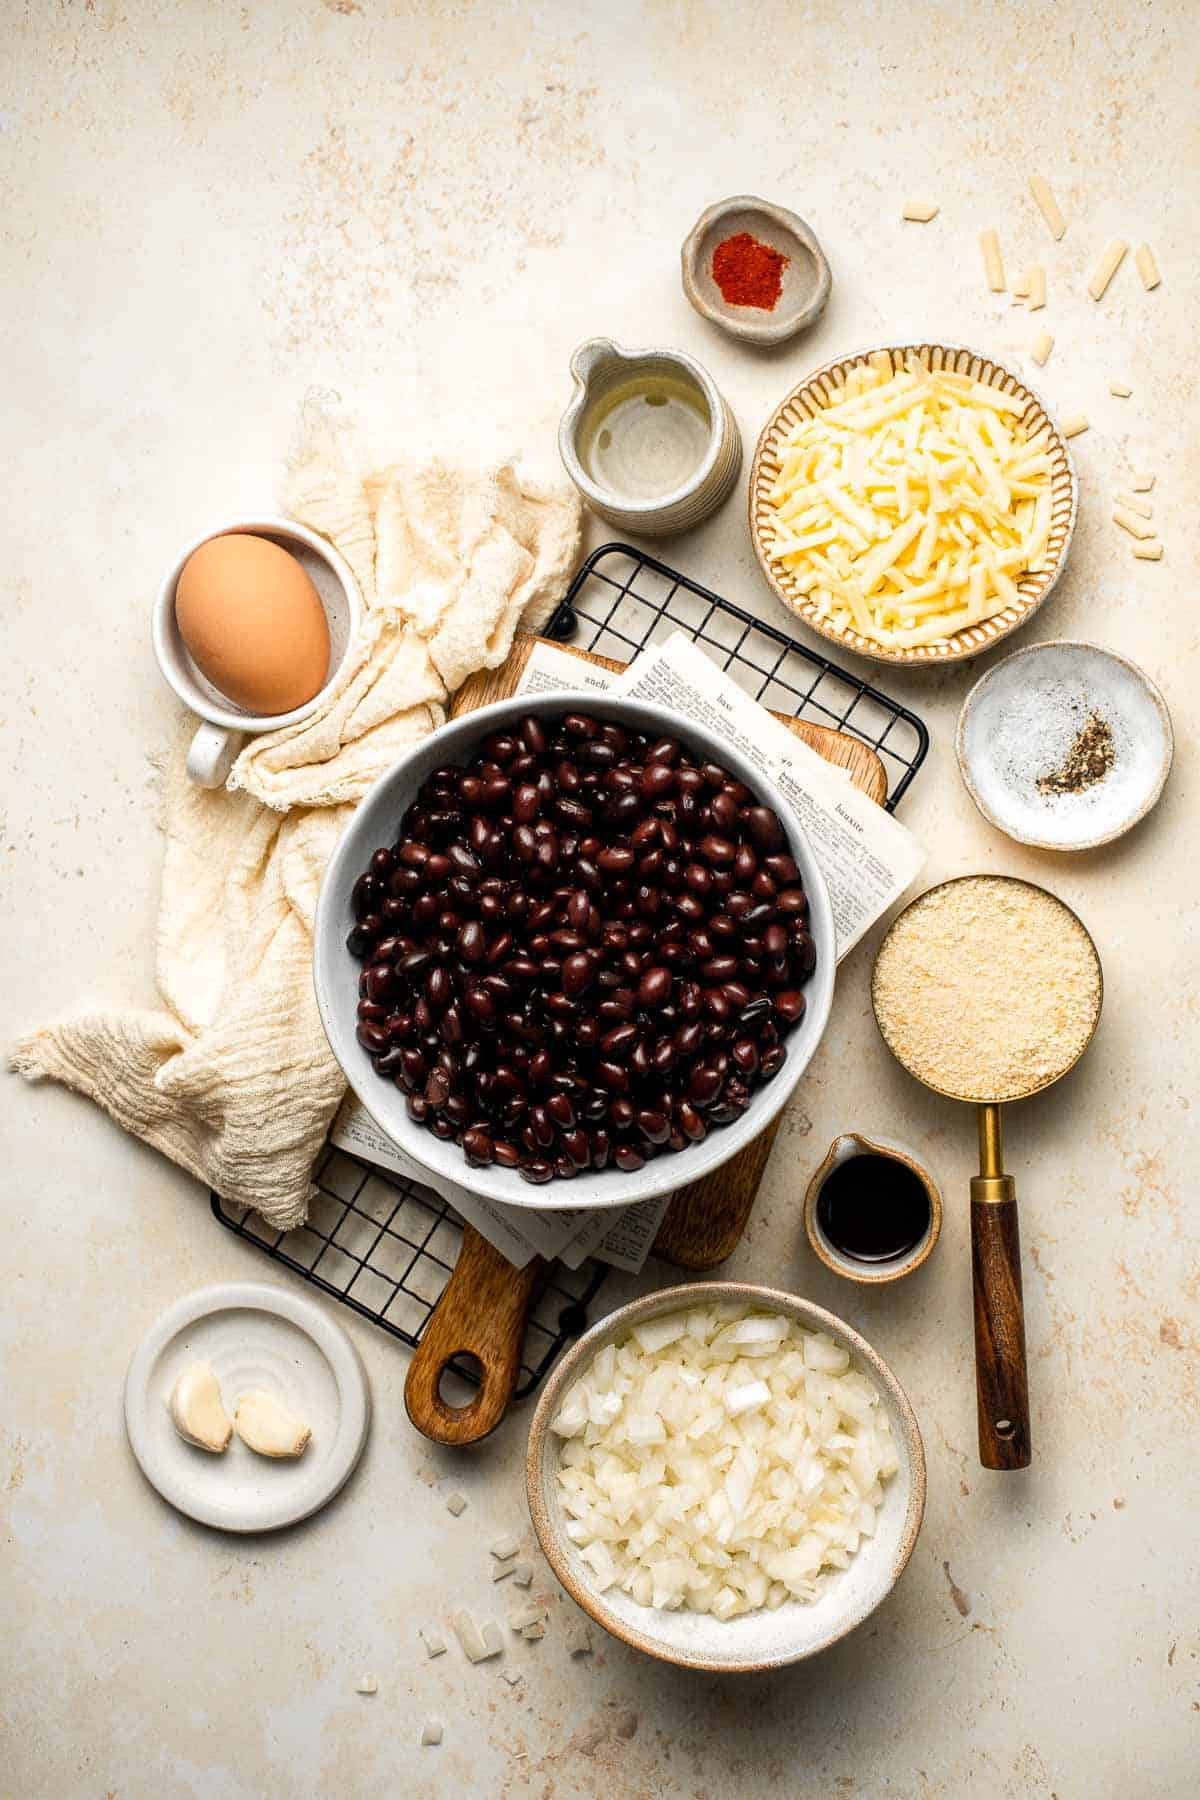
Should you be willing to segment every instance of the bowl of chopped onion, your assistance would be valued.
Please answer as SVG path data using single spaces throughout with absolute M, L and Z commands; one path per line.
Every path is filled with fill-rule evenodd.
M 968 348 L 915 342 L 859 352 L 822 366 L 789 393 L 772 414 L 758 440 L 749 483 L 750 530 L 759 564 L 776 595 L 812 629 L 861 655 L 882 662 L 926 667 L 978 655 L 1022 625 L 1050 594 L 1066 562 L 1077 512 L 1077 480 L 1067 442 L 1036 393 L 1010 369 Z
M 770 1288 L 731 1281 L 678 1286 L 635 1300 L 600 1322 L 563 1355 L 545 1382 L 531 1427 L 527 1463 L 528 1498 L 536 1536 L 558 1580 L 590 1617 L 615 1636 L 662 1661 L 713 1672 L 756 1672 L 797 1662 L 829 1646 L 863 1622 L 890 1593 L 910 1558 L 924 1514 L 925 1466 L 921 1435 L 911 1405 L 890 1368 L 854 1329 L 814 1303 Z

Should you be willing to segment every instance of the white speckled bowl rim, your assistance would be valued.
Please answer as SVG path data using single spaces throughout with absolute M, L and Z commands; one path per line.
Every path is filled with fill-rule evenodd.
M 536 1535 L 558 1581 L 591 1618 L 617 1638 L 655 1658 L 683 1667 L 712 1672 L 759 1673 L 800 1661 L 836 1643 L 868 1618 L 892 1590 L 909 1561 L 922 1523 L 926 1493 L 925 1460 L 920 1430 L 909 1400 L 888 1365 L 855 1329 L 822 1307 L 781 1290 L 732 1280 L 685 1284 L 637 1299 L 600 1321 L 561 1356 L 544 1382 L 530 1429 L 526 1469 L 529 1506 Z M 570 1385 L 606 1344 L 626 1338 L 634 1325 L 669 1312 L 731 1300 L 785 1314 L 808 1328 L 825 1331 L 851 1351 L 879 1387 L 891 1424 L 900 1465 L 895 1476 L 887 1483 L 874 1537 L 865 1539 L 847 1570 L 828 1573 L 821 1598 L 809 1605 L 788 1601 L 775 1612 L 764 1609 L 725 1621 L 691 1611 L 670 1612 L 643 1607 L 615 1588 L 599 1594 L 591 1572 L 566 1534 L 554 1478 L 559 1449 L 548 1426 Z
M 382 1130 L 427 1170 L 486 1199 L 541 1210 L 621 1207 L 671 1192 L 717 1170 L 760 1134 L 786 1105 L 817 1049 L 832 1007 L 836 961 L 834 915 L 822 871 L 798 819 L 781 791 L 730 743 L 663 707 L 608 695 L 596 700 L 595 713 L 692 744 L 727 768 L 778 813 L 810 903 L 810 928 L 818 949 L 817 967 L 805 986 L 807 1014 L 788 1038 L 788 1055 L 776 1078 L 756 1089 L 745 1114 L 682 1152 L 657 1158 L 632 1173 L 610 1168 L 534 1187 L 514 1169 L 469 1166 L 457 1143 L 441 1141 L 409 1118 L 403 1093 L 378 1076 L 356 1037 L 358 966 L 344 945 L 353 921 L 350 894 L 374 847 L 393 840 L 402 813 L 432 770 L 469 752 L 486 736 L 530 714 L 543 717 L 582 706 L 579 694 L 521 694 L 465 714 L 418 742 L 376 781 L 358 804 L 326 867 L 319 895 L 313 933 L 313 976 L 319 1013 L 332 1050 L 356 1096 Z
M 1173 763 L 1174 747 L 1173 727 L 1165 699 L 1154 682 L 1138 665 L 1111 649 L 1081 640 L 1050 640 L 1013 652 L 981 677 L 968 692 L 959 715 L 955 741 L 956 756 L 962 780 L 978 811 L 991 825 L 1015 841 L 1032 847 L 1068 853 L 1093 849 L 1118 839 L 1149 814 L 1160 798 Z M 1110 829 L 1081 840 L 1066 841 L 1022 831 L 986 804 L 976 783 L 966 741 L 970 715 L 985 702 L 991 685 L 998 685 L 1012 673 L 1012 665 L 1023 659 L 1037 658 L 1049 652 L 1078 652 L 1087 657 L 1098 657 L 1124 672 L 1151 702 L 1163 725 L 1162 755 L 1155 779 L 1136 807 L 1116 820 Z
M 762 572 L 779 599 L 810 628 L 832 642 L 872 661 L 916 668 L 935 667 L 972 657 L 993 647 L 1028 620 L 1052 592 L 1065 566 L 1074 534 L 1079 488 L 1071 452 L 1038 393 L 1005 365 L 966 346 L 915 342 L 871 347 L 830 361 L 811 373 L 779 403 L 760 434 L 751 466 L 748 494 L 750 533 Z M 812 416 L 828 403 L 828 395 L 847 372 L 881 350 L 901 360 L 910 352 L 929 358 L 930 366 L 970 374 L 1027 401 L 1024 417 L 1050 428 L 1051 490 L 1050 566 L 1037 575 L 1025 575 L 1016 583 L 1021 604 L 1007 607 L 986 621 L 957 633 L 943 643 L 888 649 L 850 629 L 838 630 L 820 615 L 815 605 L 797 590 L 793 573 L 772 558 L 765 545 L 776 514 L 766 498 L 779 472 L 778 441 L 803 417 Z M 814 395 L 823 393 L 827 399 L 819 405 Z

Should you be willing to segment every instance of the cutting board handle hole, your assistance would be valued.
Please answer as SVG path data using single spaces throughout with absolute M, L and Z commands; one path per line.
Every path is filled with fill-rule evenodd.
M 464 1410 L 478 1398 L 477 1388 L 447 1359 L 439 1374 L 437 1388 L 438 1395 L 443 1404 L 453 1410 Z M 471 1371 L 481 1386 L 484 1378 L 483 1365 L 477 1357 L 465 1350 L 454 1353 L 454 1362 Z
M 994 1429 L 997 1436 L 1003 1439 L 1011 1438 L 1014 1434 L 1015 1428 L 1013 1421 L 1002 1417 L 994 1422 Z

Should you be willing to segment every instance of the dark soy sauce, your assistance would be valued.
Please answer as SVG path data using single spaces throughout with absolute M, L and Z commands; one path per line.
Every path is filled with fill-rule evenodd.
M 922 1180 L 904 1163 L 882 1154 L 866 1152 L 849 1157 L 831 1171 L 822 1185 L 816 1204 L 816 1218 L 827 1239 L 845 1255 L 867 1263 L 895 1260 L 911 1252 L 929 1229 L 931 1213 L 929 1198 Z

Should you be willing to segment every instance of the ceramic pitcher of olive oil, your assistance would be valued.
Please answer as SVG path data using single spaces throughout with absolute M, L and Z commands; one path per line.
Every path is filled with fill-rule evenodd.
M 610 340 L 597 337 L 578 347 L 570 363 L 576 389 L 560 424 L 559 445 L 566 470 L 592 509 L 610 522 L 646 538 L 669 535 L 698 523 L 726 500 L 741 467 L 742 443 L 733 415 L 706 369 L 685 353 L 668 349 L 627 350 Z

